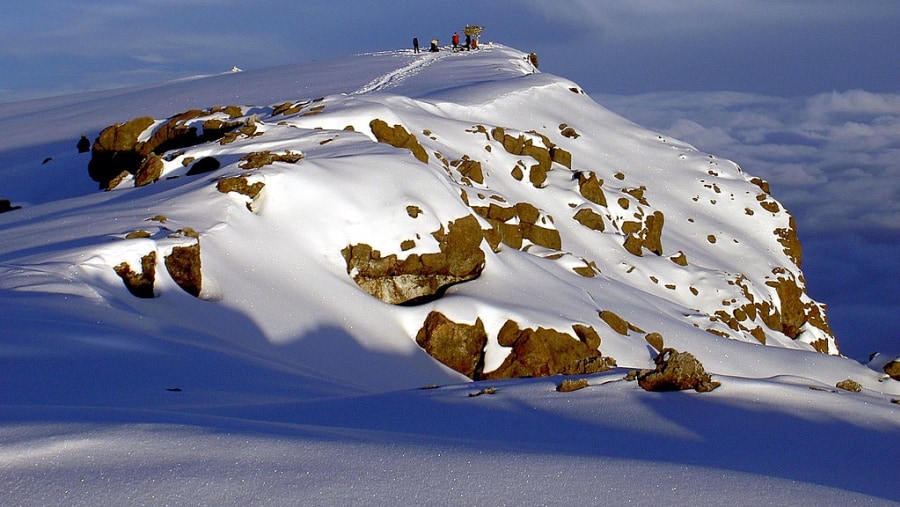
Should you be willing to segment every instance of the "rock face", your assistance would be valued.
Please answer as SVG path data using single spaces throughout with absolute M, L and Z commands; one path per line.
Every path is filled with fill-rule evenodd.
M 698 392 L 709 392 L 720 386 L 719 382 L 713 381 L 700 362 L 690 353 L 677 351 L 671 348 L 664 348 L 655 359 L 656 370 L 645 370 L 638 374 L 637 380 L 640 386 L 647 391 L 671 391 L 693 389 Z
M 485 257 L 480 245 L 483 239 L 482 231 L 476 218 L 470 215 L 449 223 L 447 233 L 442 228 L 432 234 L 439 242 L 440 252 L 420 255 L 414 254 L 400 260 L 395 253 L 383 257 L 380 252 L 365 244 L 350 245 L 342 250 L 347 266 L 347 272 L 363 290 L 383 301 L 392 304 L 412 304 L 426 301 L 452 285 L 477 278 L 484 268 Z
M 164 264 L 170 276 L 181 289 L 195 297 L 199 297 L 202 286 L 202 281 L 200 257 L 200 246 L 199 241 L 191 245 L 173 247 L 171 253 L 164 258 Z M 122 262 L 113 268 L 116 273 L 122 280 L 129 292 L 136 297 L 149 299 L 156 297 L 155 288 L 157 260 L 157 251 L 152 251 L 141 257 L 141 271 L 136 273 L 127 262 Z M 142 234 L 133 237 L 147 237 Z
M 189 294 L 199 298 L 201 292 L 202 282 L 200 252 L 200 244 L 198 242 L 189 246 L 177 246 L 173 248 L 171 253 L 165 257 L 165 265 L 170 275 L 179 287 Z
M 446 366 L 472 379 L 477 379 L 481 377 L 484 360 L 484 350 L 488 339 L 481 320 L 477 319 L 474 325 L 460 324 L 452 321 L 439 312 L 431 311 L 416 337 L 416 341 L 426 352 Z
M 120 276 L 129 292 L 136 297 L 149 299 L 155 297 L 154 291 L 156 259 L 156 252 L 154 251 L 143 256 L 141 260 L 141 272 L 135 272 L 128 263 L 123 262 L 114 267 L 116 274 Z
M 401 125 L 395 125 L 391 127 L 384 121 L 379 119 L 375 119 L 370 122 L 370 127 L 374 135 L 377 140 L 395 147 L 408 149 L 420 161 L 424 163 L 428 163 L 428 154 L 414 135 L 410 133 Z
M 11 211 L 18 209 L 21 209 L 21 206 L 12 206 L 11 202 L 7 199 L 0 199 L 0 213 Z
M 152 117 L 141 117 L 107 127 L 98 135 L 91 148 L 92 155 L 88 167 L 89 176 L 105 190 L 113 188 L 125 177 L 142 173 L 135 181 L 143 185 L 157 180 L 163 166 L 159 156 L 167 151 L 191 146 L 220 139 L 230 132 L 242 126 L 242 122 L 212 118 L 202 121 L 198 119 L 217 114 L 226 114 L 233 118 L 243 113 L 237 105 L 224 108 L 213 108 L 205 110 L 191 110 L 172 117 L 158 125 Z
M 596 346 L 592 346 L 567 334 L 551 329 L 541 328 L 520 330 L 514 322 L 508 321 L 501 331 L 500 345 L 509 344 L 513 348 L 500 367 L 483 375 L 487 379 L 493 379 L 548 376 L 558 374 L 568 375 L 594 373 L 607 370 L 616 365 L 612 358 L 603 358 Z M 599 342 L 599 336 L 591 328 L 592 333 L 581 331 L 586 336 L 596 337 Z

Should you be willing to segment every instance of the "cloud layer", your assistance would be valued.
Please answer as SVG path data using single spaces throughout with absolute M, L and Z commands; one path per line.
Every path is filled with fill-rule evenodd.
M 820 94 L 805 98 L 790 99 L 743 93 L 658 93 L 633 96 L 594 96 L 600 103 L 636 122 L 692 144 L 699 148 L 736 161 L 748 172 L 765 178 L 771 183 L 773 194 L 787 205 L 809 235 L 856 234 L 895 241 L 900 237 L 900 94 L 879 94 L 856 90 L 847 92 Z

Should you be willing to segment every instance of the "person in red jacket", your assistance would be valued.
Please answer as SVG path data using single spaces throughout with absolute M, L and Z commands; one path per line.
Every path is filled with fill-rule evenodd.
M 457 32 L 454 32 L 452 36 L 452 48 L 454 52 L 458 51 L 459 41 L 459 36 Z

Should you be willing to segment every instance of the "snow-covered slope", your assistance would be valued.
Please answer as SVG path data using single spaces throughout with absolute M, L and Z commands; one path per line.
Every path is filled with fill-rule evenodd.
M 661 461 L 760 473 L 787 437 L 735 465 L 707 444 L 699 462 L 678 457 L 696 439 L 737 446 L 733 436 L 690 421 L 688 412 L 699 411 L 739 427 L 743 416 L 765 425 L 798 423 L 813 432 L 822 418 L 835 438 L 847 438 L 850 420 L 865 436 L 887 442 L 872 460 L 881 467 L 897 449 L 897 381 L 839 355 L 821 305 L 806 296 L 792 219 L 760 181 L 725 160 L 646 130 L 596 105 L 575 83 L 536 70 L 523 52 L 493 44 L 477 52 L 419 54 L 395 51 L 264 71 L 232 73 L 154 86 L 12 104 L 0 111 L 0 197 L 21 208 L 0 215 L 0 359 L 4 386 L 0 405 L 8 415 L 0 473 L 28 485 L 17 498 L 36 498 L 25 479 L 31 444 L 48 438 L 57 456 L 66 431 L 91 441 L 144 439 L 156 429 L 130 423 L 185 424 L 251 434 L 274 431 L 260 446 L 294 445 L 315 453 L 309 439 L 336 439 L 332 454 L 363 438 L 370 453 L 387 434 L 391 447 L 424 438 L 415 460 L 453 442 L 478 448 L 497 440 L 496 452 L 574 453 L 582 470 L 648 459 L 641 434 L 677 443 Z M 591 376 L 592 387 L 574 395 L 577 407 L 565 407 L 545 381 L 506 381 L 497 396 L 463 401 L 471 385 L 416 392 L 407 389 L 500 377 L 534 363 L 507 333 L 511 320 L 518 329 L 554 330 L 625 369 L 649 368 L 662 346 L 691 352 L 722 385 L 710 400 L 644 393 L 619 370 Z M 472 370 L 465 371 L 439 352 L 426 353 L 428 318 L 437 311 L 462 329 L 482 328 L 485 340 L 471 352 Z M 860 482 L 796 471 L 808 463 L 800 459 L 769 474 L 896 499 L 878 480 Z M 592 431 L 615 429 L 626 437 L 624 447 L 592 448 Z M 586 417 L 608 404 L 647 423 L 634 427 L 622 416 Z M 203 453 L 213 481 L 232 473 L 213 453 Z M 567 442 L 538 434 L 560 423 L 574 436 Z M 82 131 L 95 139 L 93 153 L 76 153 L 74 145 Z M 835 389 L 835 383 L 850 378 L 864 389 L 858 395 Z M 480 406 L 508 393 L 508 410 Z M 863 437 L 835 445 L 863 453 Z M 172 431 L 195 443 L 208 440 L 178 427 Z M 514 430 L 504 440 L 497 425 L 530 425 Z M 482 474 L 497 464 L 494 455 L 475 467 Z M 802 491 L 824 499 L 827 493 L 808 485 Z M 762 479 L 740 479 L 750 489 Z M 59 482 L 51 465 L 46 481 Z M 231 441 L 230 452 L 247 452 Z M 801 445 L 818 450 L 817 439 Z

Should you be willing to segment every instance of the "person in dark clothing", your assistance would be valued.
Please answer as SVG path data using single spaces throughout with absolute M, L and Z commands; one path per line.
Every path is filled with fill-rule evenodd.
M 419 38 L 415 37 L 413 39 L 413 45 L 414 53 L 419 53 L 419 44 L 418 39 Z
M 438 39 L 433 39 L 431 40 L 431 44 L 430 51 L 433 52 L 437 52 L 439 51 L 438 42 L 439 44 Z
M 465 46 L 466 50 L 469 50 L 471 47 L 471 41 L 472 43 L 471 35 L 467 33 L 466 36 L 466 41 Z
M 82 134 L 77 144 L 78 153 L 84 153 L 90 151 L 91 144 L 88 138 L 87 138 L 86 134 Z

